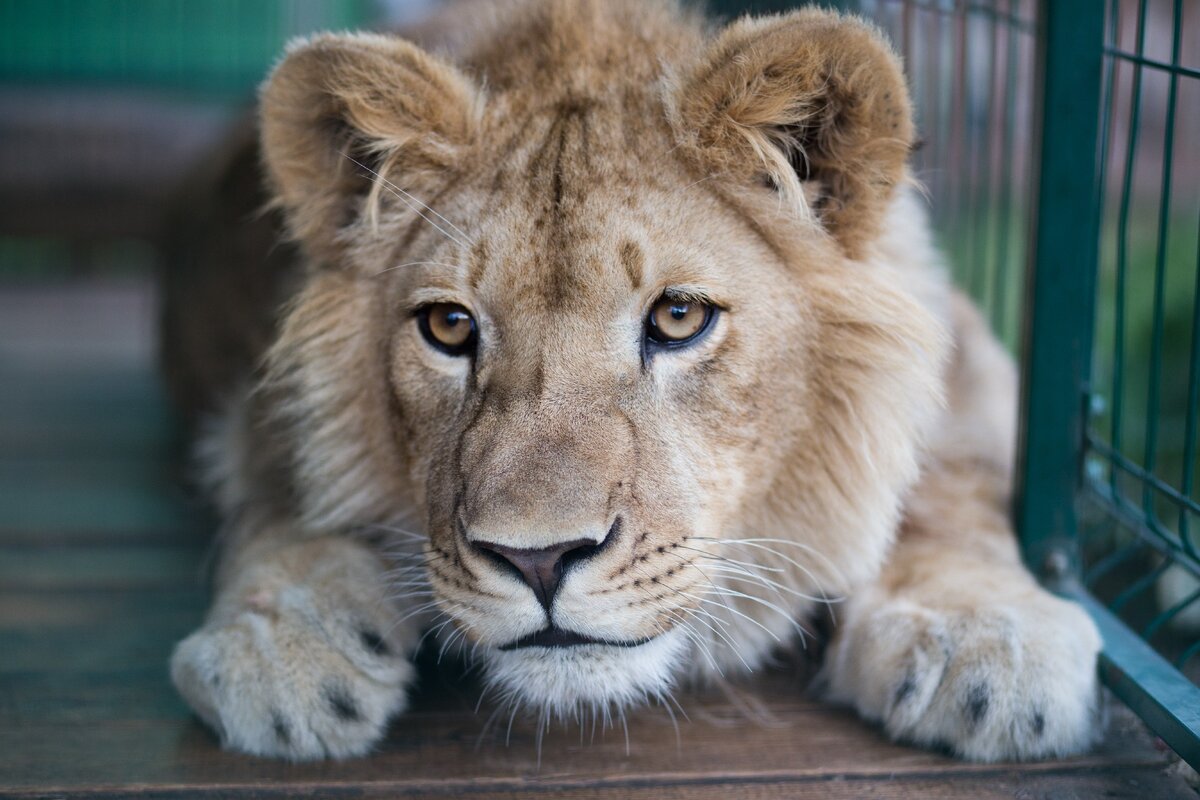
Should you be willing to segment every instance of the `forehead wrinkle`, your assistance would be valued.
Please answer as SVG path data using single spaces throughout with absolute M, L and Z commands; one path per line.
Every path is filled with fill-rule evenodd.
M 555 116 L 547 128 L 541 147 L 529 163 L 531 202 L 537 213 L 533 227 L 541 230 L 545 248 L 545 267 L 541 282 L 546 301 L 551 305 L 561 305 L 587 288 L 589 281 L 580 272 L 592 272 L 612 257 L 607 253 L 600 258 L 580 258 L 579 245 L 596 240 L 601 231 L 596 228 L 610 222 L 597 215 L 595 199 L 600 198 L 601 207 L 611 188 L 605 166 L 610 159 L 605 157 L 619 140 L 620 110 L 593 97 L 566 97 L 555 106 Z
M 630 285 L 631 289 L 635 291 L 641 288 L 643 277 L 643 271 L 645 256 L 641 247 L 635 241 L 627 240 L 620 246 L 619 259 Z
M 655 167 L 645 162 L 647 142 L 631 153 L 625 139 L 629 128 L 645 128 L 644 119 L 630 119 L 632 112 L 645 110 L 622 94 L 559 100 L 541 104 L 513 123 L 499 143 L 513 158 L 505 163 L 493 159 L 495 174 L 484 181 L 488 226 L 498 233 L 487 248 L 472 252 L 468 280 L 473 290 L 507 304 L 519 295 L 521 304 L 549 310 L 575 308 L 581 304 L 594 308 L 603 294 L 619 304 L 640 302 L 640 293 L 654 278 L 654 261 L 642 240 L 660 203 L 672 204 L 677 181 L 690 177 L 669 159 Z
M 472 291 L 477 291 L 483 279 L 488 266 L 488 259 L 489 251 L 485 241 L 479 240 L 472 247 L 468 257 L 468 267 L 466 281 Z

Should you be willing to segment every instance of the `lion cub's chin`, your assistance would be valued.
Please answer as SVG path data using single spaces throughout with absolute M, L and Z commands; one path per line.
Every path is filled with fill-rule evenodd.
M 668 695 L 685 661 L 688 641 L 680 630 L 670 630 L 640 645 L 622 646 L 591 644 L 568 647 L 531 647 L 507 651 L 492 650 L 487 657 L 487 680 L 501 696 L 533 711 L 563 719 L 582 718 L 585 713 L 640 704 Z

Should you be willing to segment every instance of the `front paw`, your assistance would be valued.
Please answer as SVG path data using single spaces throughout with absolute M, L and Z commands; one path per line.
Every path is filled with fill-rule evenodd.
M 226 747 L 253 754 L 302 760 L 363 755 L 383 736 L 388 719 L 403 710 L 413 669 L 398 643 L 393 620 L 378 609 L 352 612 L 339 608 L 332 610 L 319 594 L 301 585 L 263 591 L 249 597 L 243 610 L 221 621 L 207 624 L 178 645 L 170 662 L 173 682 L 194 710 L 217 732 Z
M 880 722 L 892 738 L 928 746 L 947 746 L 962 758 L 983 761 L 1044 758 L 1072 754 L 1087 749 L 1098 735 L 1096 658 L 1101 642 L 1094 624 L 1081 608 L 1038 590 L 1036 596 L 1007 606 L 1002 603 L 971 609 L 944 610 L 899 599 L 852 604 L 830 655 L 825 676 L 833 699 L 854 705 L 865 718 Z

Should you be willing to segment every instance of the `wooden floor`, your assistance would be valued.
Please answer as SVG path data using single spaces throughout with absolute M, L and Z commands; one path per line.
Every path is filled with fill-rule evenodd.
M 165 447 L 170 426 L 153 377 L 146 340 L 153 307 L 143 286 L 117 290 L 0 291 L 0 796 L 75 797 L 471 796 L 483 799 L 532 796 L 586 798 L 1001 798 L 1196 798 L 1183 782 L 1164 771 L 1169 758 L 1125 711 L 1116 709 L 1104 744 L 1088 757 L 1031 765 L 976 766 L 892 744 L 848 713 L 808 701 L 793 667 L 762 676 L 740 690 L 767 706 L 769 719 L 752 719 L 721 694 L 681 698 L 689 717 L 676 728 L 661 708 L 630 716 L 627 736 L 620 725 L 604 730 L 552 729 L 538 742 L 535 724 L 502 718 L 487 727 L 488 708 L 475 712 L 477 689 L 426 664 L 416 710 L 394 723 L 390 736 L 373 757 L 341 763 L 292 765 L 222 752 L 213 737 L 193 719 L 167 682 L 166 663 L 172 645 L 200 621 L 206 601 L 201 572 L 207 546 L 204 523 L 175 490 Z

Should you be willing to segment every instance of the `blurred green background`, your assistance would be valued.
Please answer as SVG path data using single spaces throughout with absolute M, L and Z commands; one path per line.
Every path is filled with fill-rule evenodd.
M 0 81 L 51 84 L 71 83 L 83 86 L 121 85 L 159 88 L 189 94 L 240 100 L 257 83 L 289 37 L 317 30 L 354 28 L 374 21 L 381 10 L 370 0 L 253 0 L 204 0 L 200 2 L 177 0 L 6 0 L 0 4 Z
M 432 4 L 424 0 L 0 0 L 0 281 L 22 281 L 108 275 L 138 275 L 155 268 L 156 245 L 172 201 L 239 119 L 248 115 L 256 87 L 290 38 L 320 30 L 339 30 L 408 22 Z

